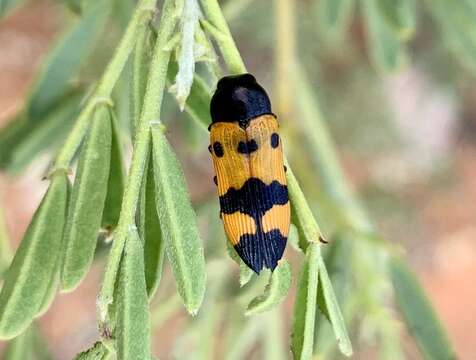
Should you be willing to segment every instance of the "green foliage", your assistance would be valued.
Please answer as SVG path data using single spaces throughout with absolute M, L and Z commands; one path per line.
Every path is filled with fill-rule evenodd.
M 164 240 L 167 256 L 172 267 L 177 284 L 177 289 L 181 296 L 185 306 L 192 315 L 196 314 L 203 300 L 205 289 L 205 264 L 203 250 L 196 225 L 195 214 L 191 206 L 184 177 L 180 166 L 159 125 L 152 126 L 153 160 L 157 198 L 162 200 L 157 205 L 157 211 L 161 226 L 162 236 Z
M 379 0 L 377 5 L 380 11 L 387 21 L 395 30 L 401 39 L 408 39 L 414 34 L 416 23 L 416 4 L 415 0 Z
M 143 250 L 142 244 L 136 229 L 131 228 L 127 237 L 121 263 L 119 275 L 117 315 L 117 337 L 116 342 L 118 360 L 131 359 L 148 359 L 150 356 L 150 324 L 148 302 L 148 298 L 144 273 Z
M 318 256 L 319 258 L 319 246 L 312 242 L 307 248 L 306 255 L 301 268 L 298 283 L 296 298 L 294 305 L 293 319 L 291 341 L 291 349 L 296 360 L 307 359 L 311 359 L 313 350 L 315 321 L 317 304 L 317 293 L 319 273 Z
M 63 137 L 70 131 L 80 103 L 81 95 L 77 91 L 72 94 L 64 96 L 59 102 L 57 107 L 53 108 L 42 117 L 41 121 L 30 122 L 23 114 L 14 119 L 4 128 L 0 130 L 0 169 L 8 171 L 15 174 L 20 172 L 38 156 L 54 148 L 61 142 Z
M 80 155 L 77 172 L 72 190 L 71 200 L 68 209 L 68 214 L 64 232 L 61 277 L 61 291 L 71 291 L 75 289 L 86 274 L 92 263 L 98 234 L 101 224 L 102 216 L 107 193 L 108 179 L 110 175 L 111 146 L 112 142 L 112 121 L 108 107 L 99 105 L 94 115 L 90 129 L 86 136 L 84 145 Z
M 107 186 L 107 193 L 102 218 L 102 227 L 108 229 L 114 228 L 117 224 L 119 219 L 124 189 L 124 182 L 125 174 L 123 162 L 123 155 L 121 134 L 119 130 L 116 117 L 111 110 L 112 131 L 111 152 L 109 176 Z
M 102 342 L 96 342 L 92 347 L 80 353 L 75 356 L 74 360 L 104 360 L 108 359 L 109 355 L 109 353 L 107 349 Z
M 282 260 L 278 265 L 271 275 L 269 284 L 265 288 L 264 294 L 253 299 L 249 304 L 244 315 L 250 316 L 251 315 L 268 311 L 274 308 L 281 303 L 288 293 L 291 283 L 291 269 L 289 264 L 286 260 Z
M 110 0 L 91 1 L 91 3 L 75 25 L 61 38 L 43 65 L 43 68 L 39 74 L 36 81 L 31 90 L 28 103 L 26 109 L 26 117 L 32 122 L 37 122 L 41 121 L 44 115 L 68 90 L 71 86 L 72 78 L 76 75 L 94 47 L 95 42 L 97 41 L 106 21 L 110 11 Z
M 153 296 L 160 282 L 164 260 L 165 248 L 165 243 L 162 238 L 161 227 L 157 213 L 156 203 L 163 200 L 156 198 L 156 184 L 154 174 L 154 165 L 152 162 L 152 156 L 150 156 L 147 168 L 145 187 L 143 189 L 145 199 L 142 210 L 144 215 L 143 233 L 144 249 L 145 275 L 148 293 L 150 298 Z
M 366 23 L 369 51 L 371 59 L 377 69 L 383 72 L 388 72 L 397 70 L 403 65 L 406 60 L 405 50 L 399 38 L 400 36 L 382 16 L 379 11 L 379 5 L 380 0 L 365 0 L 362 5 Z
M 405 264 L 400 259 L 393 259 L 391 265 L 391 273 L 392 279 L 395 289 L 396 301 L 408 326 L 410 334 L 414 337 L 426 359 L 455 359 L 456 356 L 448 339 L 444 329 L 443 329 L 418 281 Z
M 28 327 L 41 308 L 48 290 L 51 279 L 55 276 L 59 255 L 68 198 L 68 180 L 64 174 L 59 173 L 53 175 L 49 188 L 33 218 L 17 251 L 6 275 L 4 285 L 0 294 L 0 338 L 9 339 L 18 335 Z

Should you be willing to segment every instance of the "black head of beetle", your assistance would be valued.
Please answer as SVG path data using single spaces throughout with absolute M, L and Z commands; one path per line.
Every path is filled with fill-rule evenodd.
M 270 100 L 264 89 L 257 83 L 253 75 L 249 74 L 240 74 L 242 75 L 226 76 L 219 80 L 216 90 L 211 100 L 210 109 L 212 120 L 212 124 L 218 122 L 238 122 L 241 127 L 245 128 L 251 119 L 267 114 L 272 114 Z

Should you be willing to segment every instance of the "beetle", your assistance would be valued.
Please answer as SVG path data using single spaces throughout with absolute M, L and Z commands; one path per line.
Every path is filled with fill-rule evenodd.
M 220 209 L 220 216 L 223 222 L 226 235 L 238 254 L 247 266 L 258 274 L 264 267 L 274 270 L 285 249 L 290 225 L 290 206 L 285 171 L 282 142 L 278 130 L 279 126 L 276 116 L 272 113 L 270 100 L 266 92 L 257 82 L 251 73 L 220 78 L 210 104 L 210 110 L 212 122 L 209 127 L 210 135 L 210 151 L 216 175 L 214 179 L 219 197 Z

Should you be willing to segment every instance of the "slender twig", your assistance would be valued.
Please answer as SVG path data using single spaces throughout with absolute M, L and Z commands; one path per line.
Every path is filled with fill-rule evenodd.
M 234 74 L 246 73 L 246 67 L 243 61 L 231 34 L 229 28 L 218 3 L 216 0 L 201 0 L 202 7 L 206 17 L 211 24 L 223 34 L 223 36 L 215 37 L 218 43 L 223 57 L 230 72 Z

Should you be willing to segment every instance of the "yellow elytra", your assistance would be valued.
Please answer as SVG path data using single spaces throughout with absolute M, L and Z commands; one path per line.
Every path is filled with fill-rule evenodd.
M 212 98 L 210 109 L 212 120 L 210 127 L 210 144 L 209 148 L 216 174 L 215 178 L 220 204 L 220 213 L 228 239 L 246 264 L 257 273 L 264 267 L 274 270 L 282 256 L 285 248 L 290 226 L 290 207 L 286 182 L 282 143 L 278 130 L 279 126 L 276 116 L 272 113 L 269 99 L 265 91 L 249 73 L 240 75 L 224 77 L 218 82 L 217 89 Z

